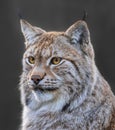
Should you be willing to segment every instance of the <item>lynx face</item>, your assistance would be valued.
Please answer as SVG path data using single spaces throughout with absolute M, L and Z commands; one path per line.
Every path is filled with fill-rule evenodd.
M 95 81 L 94 68 L 94 55 L 92 47 L 90 40 L 89 32 L 86 23 L 83 21 L 79 21 L 73 25 L 65 32 L 47 32 L 39 28 L 34 27 L 25 21 L 21 20 L 22 31 L 24 35 L 25 39 L 26 50 L 23 57 L 23 72 L 21 80 L 22 88 L 21 86 L 21 91 L 24 95 L 23 99 L 25 100 L 24 104 L 29 107 L 33 109 L 40 107 L 46 106 L 55 111 L 60 110 L 67 104 L 68 104 L 75 96 L 77 100 L 73 104 L 79 105 L 85 98 L 88 92 L 89 92 L 93 89 L 92 87 Z

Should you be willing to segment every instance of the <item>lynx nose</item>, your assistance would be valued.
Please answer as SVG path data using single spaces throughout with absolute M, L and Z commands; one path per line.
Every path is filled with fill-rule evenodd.
M 31 80 L 35 83 L 33 84 L 38 85 L 39 83 L 42 79 L 39 75 L 32 75 Z

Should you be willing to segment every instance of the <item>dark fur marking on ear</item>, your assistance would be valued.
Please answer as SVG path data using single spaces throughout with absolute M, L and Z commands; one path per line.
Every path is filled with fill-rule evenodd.
M 30 99 L 28 98 L 26 98 L 26 102 L 25 102 L 27 106 L 29 105 L 30 101 Z
M 81 44 L 83 43 L 83 36 L 84 38 L 83 33 L 81 33 L 80 36 L 80 38 L 78 42 Z
M 63 106 L 62 111 L 62 112 L 66 111 L 70 105 L 70 103 L 67 103 Z

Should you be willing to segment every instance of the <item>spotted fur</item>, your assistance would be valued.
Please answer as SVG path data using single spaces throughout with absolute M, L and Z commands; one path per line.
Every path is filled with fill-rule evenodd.
M 47 32 L 42 29 L 33 26 L 24 20 L 21 20 L 21 27 L 23 34 L 25 38 L 25 43 L 26 49 L 24 53 L 23 60 L 23 70 L 20 82 L 21 100 L 23 108 L 21 130 L 115 130 L 115 97 L 112 92 L 108 84 L 98 70 L 95 64 L 94 57 L 94 51 L 90 39 L 90 34 L 87 25 L 84 21 L 78 21 L 70 27 L 67 31 L 63 32 Z M 55 65 L 51 63 L 53 57 L 60 57 L 61 61 L 59 64 Z M 33 75 L 41 77 L 39 84 L 35 85 L 32 80 Z M 33 56 L 35 59 L 35 63 L 31 65 L 28 61 L 28 56 Z

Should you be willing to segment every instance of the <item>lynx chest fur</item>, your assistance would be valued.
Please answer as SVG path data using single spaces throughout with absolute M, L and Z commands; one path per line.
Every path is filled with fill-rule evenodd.
M 90 39 L 90 34 L 87 25 L 84 21 L 78 21 L 70 27 L 64 32 L 47 32 L 40 28 L 31 25 L 27 22 L 25 20 L 21 20 L 21 26 L 22 32 L 25 38 L 25 45 L 26 49 L 23 58 L 23 71 L 21 77 L 20 84 L 21 98 L 21 102 L 23 107 L 22 118 L 21 130 L 115 130 L 115 97 L 110 88 L 110 87 L 98 70 L 95 64 L 94 57 L 94 51 Z

